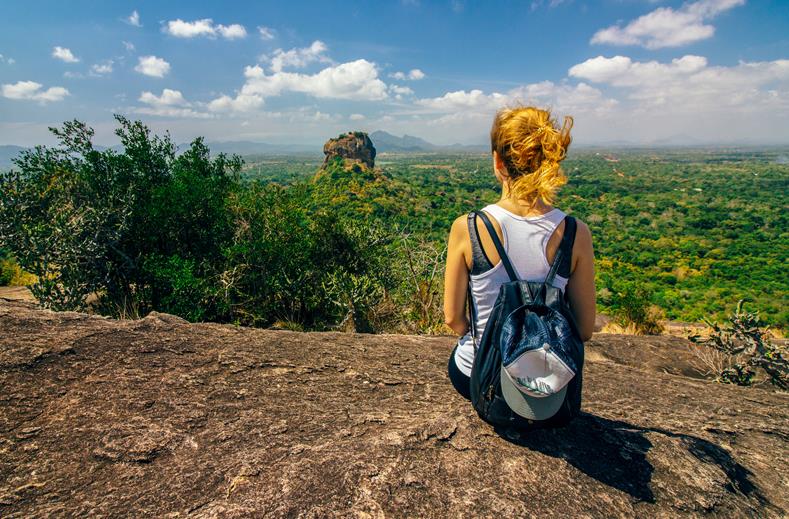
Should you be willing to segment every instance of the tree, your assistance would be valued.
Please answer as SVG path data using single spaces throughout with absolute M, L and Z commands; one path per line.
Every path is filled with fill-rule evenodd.
M 703 319 L 711 329 L 710 337 L 704 338 L 698 335 L 688 336 L 689 340 L 704 348 L 709 348 L 722 354 L 727 361 L 721 363 L 715 375 L 717 381 L 742 385 L 751 385 L 757 369 L 762 369 L 773 384 L 784 390 L 789 389 L 789 361 L 786 357 L 785 347 L 772 343 L 757 312 L 746 312 L 743 307 L 744 300 L 740 300 L 734 313 L 729 316 L 729 325 L 723 325 Z M 700 358 L 707 358 L 704 354 L 700 352 Z
M 109 149 L 98 151 L 92 144 L 93 130 L 78 120 L 65 122 L 61 128 L 49 128 L 60 142 L 56 147 L 39 146 L 23 152 L 14 162 L 17 168 L 0 176 L 0 248 L 8 249 L 24 269 L 36 275 L 39 279 L 29 288 L 43 306 L 60 310 L 85 309 L 88 294 L 97 293 L 99 307 L 108 313 L 125 314 L 154 309 L 167 310 L 167 298 L 174 288 L 154 284 L 164 278 L 155 271 L 165 262 L 171 268 L 175 257 L 189 261 L 180 267 L 192 269 L 195 276 L 205 278 L 212 274 L 221 255 L 224 240 L 232 234 L 224 205 L 241 165 L 241 158 L 220 155 L 212 160 L 201 139 L 196 139 L 185 153 L 176 158 L 176 149 L 169 136 L 153 136 L 144 124 L 115 115 L 119 127 L 115 132 L 121 142 L 123 153 Z

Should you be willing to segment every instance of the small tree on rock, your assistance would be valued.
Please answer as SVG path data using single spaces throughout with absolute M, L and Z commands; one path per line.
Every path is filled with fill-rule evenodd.
M 704 319 L 704 321 L 711 329 L 709 337 L 704 338 L 696 334 L 687 337 L 699 347 L 710 348 L 724 355 L 727 361 L 721 365 L 719 373 L 714 373 L 717 381 L 742 385 L 751 385 L 758 369 L 764 370 L 771 383 L 784 390 L 789 389 L 789 359 L 787 359 L 785 346 L 772 343 L 769 338 L 768 327 L 764 327 L 757 312 L 746 312 L 743 307 L 744 300 L 739 300 L 735 311 L 729 318 L 730 325 L 723 325 Z

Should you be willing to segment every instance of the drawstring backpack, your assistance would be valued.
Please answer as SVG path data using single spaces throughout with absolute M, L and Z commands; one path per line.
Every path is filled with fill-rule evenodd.
M 479 217 L 484 223 L 511 281 L 502 284 L 483 333 L 477 345 L 476 316 L 470 286 L 468 292 L 468 300 L 474 345 L 474 359 L 470 382 L 471 401 L 478 415 L 485 421 L 494 425 L 526 429 L 564 426 L 580 412 L 584 346 L 563 290 L 551 285 L 560 267 L 569 274 L 577 221 L 571 216 L 565 216 L 565 231 L 559 248 L 545 280 L 541 282 L 520 280 L 492 224 L 484 212 L 472 211 L 469 216 L 471 232 L 476 232 L 475 218 Z

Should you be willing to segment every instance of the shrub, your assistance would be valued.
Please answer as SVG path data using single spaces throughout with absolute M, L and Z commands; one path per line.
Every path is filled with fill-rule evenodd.
M 729 325 L 723 325 L 703 319 L 710 328 L 709 337 L 704 338 L 696 334 L 687 337 L 699 348 L 710 349 L 723 356 L 719 364 L 708 365 L 716 381 L 741 385 L 751 385 L 758 369 L 764 371 L 771 383 L 784 390 L 789 389 L 789 361 L 786 357 L 785 347 L 772 343 L 768 331 L 757 312 L 746 312 L 743 307 L 745 301 L 740 299 L 734 313 L 729 316 Z M 695 350 L 700 358 L 710 357 L 707 349 Z
M 160 291 L 155 285 L 163 278 L 144 265 L 154 258 L 175 256 L 190 264 L 197 279 L 210 278 L 221 265 L 222 251 L 232 233 L 225 204 L 241 166 L 240 157 L 227 158 L 223 153 L 212 160 L 201 139 L 196 139 L 185 153 L 176 157 L 174 145 L 168 136 L 151 136 L 149 129 L 139 122 L 115 115 L 120 126 L 116 131 L 123 147 L 122 154 L 109 149 L 100 151 L 92 146 L 93 130 L 77 120 L 64 123 L 62 128 L 49 128 L 60 142 L 56 147 L 39 146 L 22 152 L 14 162 L 18 168 L 0 176 L 0 244 L 14 255 L 22 268 L 39 277 L 30 290 L 43 306 L 60 310 L 85 309 L 87 296 L 92 293 L 99 294 L 98 308 L 117 314 L 120 308 L 125 313 L 177 307 L 185 309 L 190 301 L 174 304 L 172 286 Z
M 232 320 L 244 324 L 268 326 L 276 322 L 299 323 L 307 329 L 332 329 L 339 324 L 344 328 L 359 331 L 374 331 L 369 314 L 394 282 L 388 274 L 388 244 L 392 239 L 380 226 L 338 214 L 320 199 L 316 200 L 311 185 L 299 184 L 286 188 L 280 186 L 255 183 L 236 194 L 230 206 L 236 230 L 231 244 L 225 252 L 226 259 L 224 299 Z
M 393 275 L 399 280 L 397 289 L 392 295 L 392 301 L 399 310 L 391 316 L 395 321 L 391 323 L 404 333 L 442 333 L 446 331 L 442 306 L 443 272 L 446 255 L 446 245 L 433 243 L 405 230 L 399 230 L 396 245 L 395 265 L 393 265 Z
M 663 330 L 661 319 L 662 315 L 659 309 L 650 302 L 651 294 L 645 287 L 629 282 L 625 282 L 616 290 L 611 290 L 610 305 L 613 315 L 620 325 L 627 329 L 632 329 L 636 334 L 653 335 L 659 335 Z
M 23 270 L 16 261 L 11 257 L 0 259 L 0 286 L 20 286 L 32 284 L 36 282 L 36 277 L 33 275 Z
M 5 259 L 0 259 L 0 286 L 7 286 L 11 284 L 11 281 L 15 274 L 14 269 L 15 264 L 12 260 L 4 258 Z

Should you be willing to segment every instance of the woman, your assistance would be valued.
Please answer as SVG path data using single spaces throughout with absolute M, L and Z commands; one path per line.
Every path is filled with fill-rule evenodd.
M 521 279 L 544 281 L 563 237 L 565 213 L 552 205 L 556 190 L 567 181 L 559 165 L 565 157 L 570 141 L 571 117 L 566 117 L 562 127 L 558 128 L 549 111 L 531 107 L 501 109 L 496 115 L 491 131 L 491 142 L 494 174 L 502 187 L 501 200 L 482 209 L 491 219 L 496 232 Z M 474 344 L 465 310 L 467 291 L 470 287 L 476 315 L 476 341 L 480 339 L 500 286 L 509 279 L 485 225 L 476 224 L 476 233 L 470 233 L 468 216 L 462 215 L 454 221 L 449 236 L 445 277 L 444 310 L 446 324 L 461 337 L 453 350 L 448 363 L 449 377 L 457 391 L 470 400 L 469 384 L 473 360 Z M 591 338 L 595 320 L 594 258 L 591 233 L 587 225 L 576 218 L 577 228 L 568 275 L 557 275 L 553 284 L 565 291 L 583 342 Z

